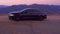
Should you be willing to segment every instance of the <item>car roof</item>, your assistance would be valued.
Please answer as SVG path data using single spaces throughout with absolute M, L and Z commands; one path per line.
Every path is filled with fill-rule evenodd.
M 27 8 L 20 11 L 20 12 L 31 9 L 32 10 L 41 10 L 37 8 Z

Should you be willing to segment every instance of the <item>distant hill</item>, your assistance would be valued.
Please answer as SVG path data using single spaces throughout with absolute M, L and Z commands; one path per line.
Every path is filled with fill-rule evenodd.
M 25 5 L 21 4 L 23 5 L 14 5 L 3 8 L 0 8 L 0 14 L 6 14 L 13 11 L 19 11 L 26 8 L 39 8 L 40 10 L 41 11 L 48 12 L 48 14 L 60 14 L 60 5 L 47 5 L 37 4 Z
M 0 8 L 5 8 L 9 6 L 4 5 L 0 5 Z

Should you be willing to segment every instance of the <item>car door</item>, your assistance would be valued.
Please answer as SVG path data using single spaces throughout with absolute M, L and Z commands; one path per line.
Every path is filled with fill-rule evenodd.
M 22 19 L 26 19 L 29 18 L 28 12 L 29 11 L 25 10 L 21 12 L 20 16 Z

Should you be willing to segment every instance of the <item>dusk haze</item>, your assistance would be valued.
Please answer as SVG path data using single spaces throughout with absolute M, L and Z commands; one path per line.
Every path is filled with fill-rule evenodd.
M 0 34 L 60 34 L 60 0 L 0 0 Z
M 29 4 L 27 5 L 31 4 L 35 4 L 33 3 L 38 4 L 43 4 L 54 5 L 60 5 L 60 0 L 0 0 L 0 5 L 13 5 L 24 4 Z

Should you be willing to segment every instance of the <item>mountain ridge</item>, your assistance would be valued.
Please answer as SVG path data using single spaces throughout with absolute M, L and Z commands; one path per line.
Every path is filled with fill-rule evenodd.
M 60 14 L 60 5 L 48 5 L 38 4 L 34 4 L 28 5 L 22 4 L 20 5 L 16 5 L 8 6 L 4 8 L 0 8 L 0 14 L 8 14 L 10 12 L 15 11 L 19 11 L 26 8 L 39 8 L 41 12 L 42 11 L 47 12 L 49 14 Z

